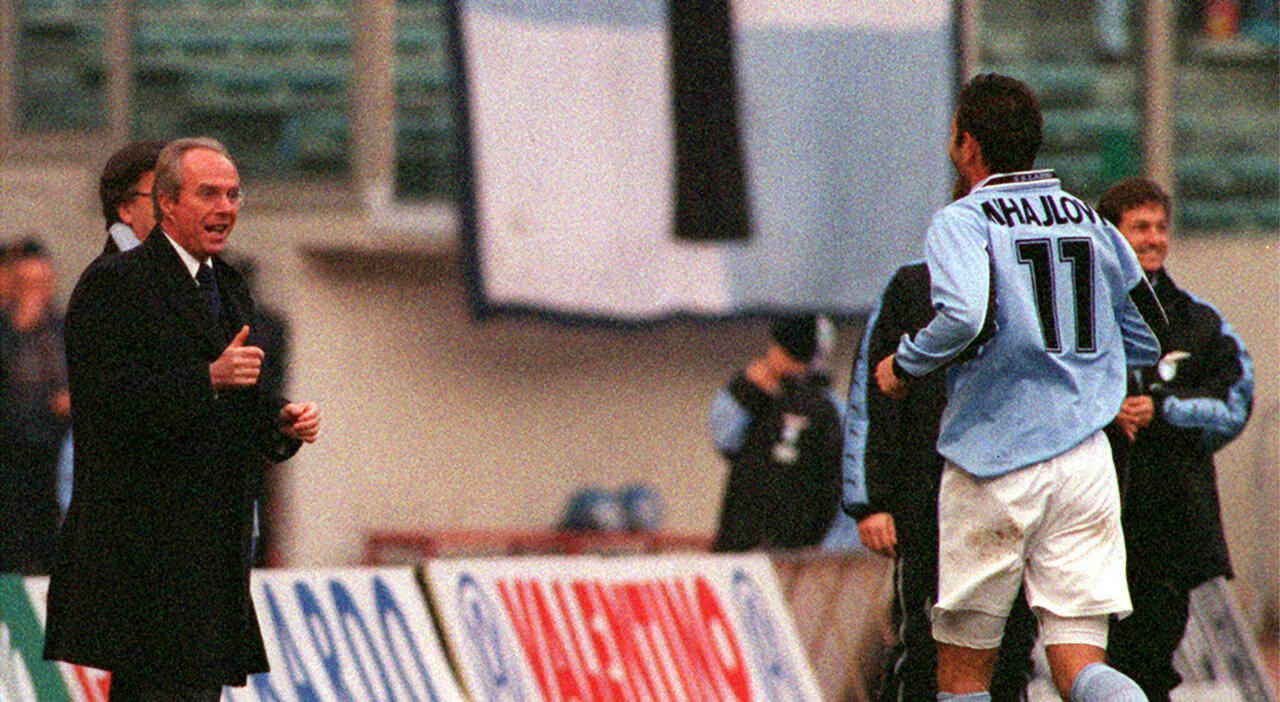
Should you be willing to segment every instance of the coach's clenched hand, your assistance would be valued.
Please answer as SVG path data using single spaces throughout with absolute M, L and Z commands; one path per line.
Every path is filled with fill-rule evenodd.
M 878 512 L 869 515 L 857 522 L 859 538 L 863 545 L 870 550 L 885 557 L 893 558 L 897 555 L 895 549 L 897 542 L 895 522 L 890 514 L 886 512 Z
M 317 439 L 320 420 L 319 407 L 311 401 L 305 403 L 287 403 L 281 407 L 278 417 L 278 422 L 281 432 L 287 436 L 304 442 L 311 443 Z
M 257 384 L 264 352 L 260 347 L 243 345 L 251 329 L 245 325 L 214 362 L 209 365 L 210 380 L 214 390 L 253 386 Z

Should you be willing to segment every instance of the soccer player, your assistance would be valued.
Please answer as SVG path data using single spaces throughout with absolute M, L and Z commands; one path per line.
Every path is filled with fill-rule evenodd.
M 893 620 L 898 636 L 886 660 L 879 702 L 936 699 L 936 644 L 931 634 L 930 608 L 937 599 L 938 563 L 937 493 L 945 461 L 935 450 L 944 406 L 946 368 L 938 368 L 913 382 L 903 400 L 891 400 L 875 389 L 869 373 L 878 361 L 893 352 L 903 335 L 915 333 L 932 319 L 929 272 L 923 260 L 902 265 L 891 278 L 869 320 L 853 367 L 844 426 L 844 511 L 856 520 L 859 538 L 868 549 L 894 559 Z M 1011 610 L 989 688 L 993 702 L 1018 702 L 1026 699 L 1026 689 L 1033 667 L 1031 652 L 1036 638 L 1036 622 L 1023 597 L 1018 599 Z M 977 347 L 991 332 L 986 332 L 970 346 Z
M 874 370 L 878 387 L 891 398 L 902 398 L 910 382 L 959 356 L 981 332 L 989 303 L 994 305 L 995 333 L 972 358 L 950 367 L 937 451 L 946 459 L 939 495 L 939 597 L 933 608 L 933 635 L 938 644 L 938 700 L 984 701 L 1008 612 L 1021 585 L 1037 618 L 1056 688 L 1073 702 L 1146 700 L 1132 680 L 1104 664 L 1109 616 L 1130 613 L 1117 483 L 1108 443 L 1101 431 L 1116 416 L 1124 396 L 1127 368 L 1156 362 L 1160 343 L 1144 318 L 1163 332 L 1163 316 L 1132 250 L 1116 230 L 1083 202 L 1063 191 L 1051 170 L 1031 170 L 1042 138 L 1038 100 L 1027 85 L 1008 77 L 986 73 L 971 80 L 959 92 L 947 153 L 970 193 L 938 212 L 928 231 L 925 245 L 935 317 L 920 331 L 904 339 Z

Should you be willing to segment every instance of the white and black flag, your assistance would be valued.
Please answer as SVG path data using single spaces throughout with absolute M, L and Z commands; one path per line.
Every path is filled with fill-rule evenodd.
M 744 239 L 749 236 L 748 212 L 742 150 L 740 145 L 734 75 L 730 9 L 727 0 L 687 0 L 670 3 L 668 13 L 675 164 L 675 237 L 696 241 L 720 241 Z
M 461 211 L 470 293 L 478 315 L 527 311 L 572 318 L 636 323 L 683 315 L 706 317 L 785 311 L 860 312 L 870 307 L 896 266 L 920 255 L 923 234 L 934 211 L 946 203 L 951 179 L 945 153 L 953 87 L 950 1 L 908 3 L 872 0 L 456 0 L 451 4 L 464 109 L 461 125 L 466 181 Z

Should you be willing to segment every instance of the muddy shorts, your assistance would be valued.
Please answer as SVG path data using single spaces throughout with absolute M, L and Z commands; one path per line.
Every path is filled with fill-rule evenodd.
M 1065 618 L 1111 614 L 1126 616 L 1131 610 L 1125 575 L 1125 548 L 1121 529 L 1118 487 L 1108 439 L 1099 431 L 1071 449 L 1051 459 L 994 478 L 978 480 L 950 462 L 945 467 L 939 495 L 939 596 L 933 612 L 978 612 L 997 617 L 1006 617 L 1021 585 L 1025 584 L 1028 605 Z

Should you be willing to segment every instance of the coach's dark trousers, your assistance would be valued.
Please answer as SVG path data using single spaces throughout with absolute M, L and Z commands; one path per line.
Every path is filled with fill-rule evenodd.
M 109 702 L 219 702 L 222 690 L 221 686 L 209 687 L 194 687 L 158 682 L 151 678 L 122 671 L 118 672 L 112 671 L 109 690 Z
M 1189 617 L 1189 589 L 1169 579 L 1137 574 L 1131 570 L 1128 583 L 1134 612 L 1124 619 L 1112 622 L 1108 646 L 1108 656 L 1110 664 L 1133 679 L 1143 690 L 1151 702 L 1168 702 L 1170 691 L 1182 681 L 1173 666 L 1173 656 L 1183 637 Z

